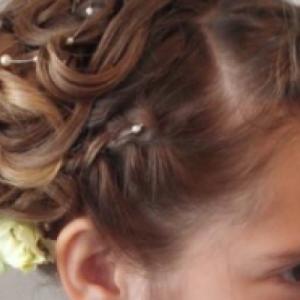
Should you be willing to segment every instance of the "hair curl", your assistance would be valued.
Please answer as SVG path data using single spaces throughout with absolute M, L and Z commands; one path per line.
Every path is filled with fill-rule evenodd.
M 214 203 L 214 209 L 229 206 L 227 196 L 242 191 L 257 183 L 263 170 L 272 157 L 271 152 L 287 142 L 293 124 L 297 124 L 300 90 L 299 65 L 299 9 L 282 1 L 268 0 L 201 1 L 197 0 L 93 0 L 95 13 L 88 18 L 84 18 L 85 0 L 75 10 L 70 0 L 11 1 L 1 15 L 3 24 L 0 34 L 0 54 L 8 54 L 16 58 L 27 58 L 38 54 L 38 63 L 15 65 L 0 71 L 0 213 L 51 226 L 44 234 L 54 238 L 69 220 L 81 215 L 89 216 L 99 231 L 106 234 L 117 249 L 146 265 L 157 266 L 164 262 L 170 262 L 179 252 L 180 241 L 190 227 L 202 217 L 201 210 Z M 143 123 L 146 129 L 139 135 L 123 140 L 119 139 L 121 131 L 136 123 Z M 75 44 L 68 45 L 65 39 L 76 34 Z M 261 147 L 271 140 L 272 147 Z

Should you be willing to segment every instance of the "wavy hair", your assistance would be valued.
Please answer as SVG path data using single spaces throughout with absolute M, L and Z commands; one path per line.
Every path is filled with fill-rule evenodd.
M 77 216 L 86 215 L 92 220 L 99 232 L 104 233 L 119 252 L 144 265 L 155 267 L 171 261 L 178 255 L 189 230 L 207 218 L 209 214 L 231 207 L 233 195 L 245 194 L 256 188 L 276 151 L 297 133 L 300 89 L 299 64 L 299 8 L 278 0 L 225 0 L 221 1 L 187 0 L 93 0 L 95 13 L 85 19 L 84 12 L 88 1 L 82 1 L 75 9 L 70 0 L 16 0 L 11 2 L 1 14 L 0 54 L 8 54 L 15 58 L 39 57 L 38 62 L 0 68 L 0 213 L 39 224 L 47 236 L 55 239 L 65 224 Z M 145 127 L 141 134 L 121 140 L 121 132 L 135 123 L 142 123 Z M 238 200 L 251 208 L 254 204 L 254 199 Z M 65 42 L 70 35 L 76 37 L 72 45 Z

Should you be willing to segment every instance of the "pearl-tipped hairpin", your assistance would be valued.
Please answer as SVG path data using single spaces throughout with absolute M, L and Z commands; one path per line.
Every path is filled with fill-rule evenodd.
M 71 36 L 66 39 L 66 43 L 67 45 L 71 45 L 74 44 L 75 40 L 75 37 L 73 36 Z
M 34 58 L 26 59 L 14 59 L 8 54 L 4 54 L 0 56 L 0 65 L 4 67 L 7 67 L 13 64 L 20 64 L 36 62 L 38 61 L 38 57 L 36 56 L 32 57 Z
M 66 42 L 67 45 L 73 45 L 75 42 L 76 37 L 80 31 L 82 27 L 81 25 L 76 32 L 71 36 L 67 37 Z M 94 8 L 92 6 L 88 6 L 87 8 L 86 6 L 85 13 L 87 17 L 89 17 L 93 15 L 94 13 Z
M 136 124 L 132 126 L 130 130 L 132 134 L 133 133 L 136 134 L 142 131 L 143 127 L 144 127 L 143 124 Z
M 128 128 L 127 128 L 121 131 L 118 136 L 110 141 L 106 146 L 106 148 L 111 149 L 112 149 L 122 144 L 127 141 L 126 137 L 130 136 L 132 134 L 136 135 L 140 133 L 144 128 L 144 125 L 142 124 L 135 124 Z
M 123 130 L 120 135 L 119 137 L 122 138 L 125 136 L 132 134 L 137 134 L 141 132 L 144 127 L 144 125 L 142 124 L 135 124 L 133 125 L 128 129 Z
M 94 12 L 94 10 L 92 6 L 88 6 L 87 8 L 86 6 L 85 12 L 87 16 L 92 16 Z

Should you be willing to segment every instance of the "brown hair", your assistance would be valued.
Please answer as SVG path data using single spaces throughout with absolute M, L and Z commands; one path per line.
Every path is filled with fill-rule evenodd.
M 245 191 L 256 184 L 273 156 L 273 152 L 297 131 L 297 115 L 300 90 L 299 65 L 299 9 L 282 1 L 264 0 L 201 1 L 197 0 L 108 0 L 93 0 L 95 13 L 87 19 L 84 15 L 85 0 L 74 9 L 70 0 L 42 0 L 16 1 L 10 3 L 1 15 L 3 23 L 0 35 L 0 54 L 8 54 L 15 58 L 38 56 L 38 62 L 12 66 L 0 69 L 0 167 L 1 183 L 0 213 L 40 224 L 47 236 L 54 238 L 68 221 L 80 215 L 86 215 L 91 218 L 99 232 L 104 233 L 119 250 L 138 262 L 154 266 L 171 261 L 180 251 L 180 242 L 189 229 L 206 217 L 207 208 L 212 205 L 214 212 L 229 207 L 229 196 Z M 121 131 L 138 122 L 146 126 L 141 133 L 126 139 L 119 139 Z M 66 44 L 67 38 L 76 35 L 73 45 Z M 50 232 L 43 228 L 45 224 L 50 225 Z M 250 208 L 254 199 L 248 199 Z

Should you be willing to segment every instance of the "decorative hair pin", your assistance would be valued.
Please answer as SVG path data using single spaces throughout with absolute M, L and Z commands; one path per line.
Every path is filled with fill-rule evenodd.
M 130 130 L 130 133 L 137 134 L 141 132 L 144 126 L 143 124 L 136 124 L 132 126 Z
M 35 56 L 33 58 L 25 59 L 14 59 L 8 54 L 4 54 L 0 56 L 0 65 L 3 67 L 9 67 L 10 65 L 17 64 L 21 64 L 37 62 L 39 57 Z M 66 40 L 66 45 L 70 45 L 74 44 L 76 38 L 82 28 L 83 25 L 78 28 L 78 29 L 73 35 L 68 37 Z M 88 18 L 94 14 L 94 9 L 91 5 L 85 8 L 85 14 Z M 72 8 L 72 12 L 76 11 L 77 6 L 80 2 L 80 0 L 74 0 Z M 0 28 L 2 25 L 3 20 L 0 20 Z
M 141 124 L 136 124 L 132 125 L 129 129 L 126 129 L 122 131 L 121 132 L 117 138 L 118 139 L 114 139 L 108 143 L 108 148 L 113 147 L 117 145 L 123 144 L 122 143 L 122 142 L 127 136 L 132 134 L 136 135 L 140 133 L 143 130 L 144 126 L 144 125 L 140 123 Z
M 69 45 L 73 45 L 77 36 L 81 29 L 83 25 L 81 26 L 80 26 L 76 32 L 71 36 L 69 36 L 66 40 L 66 44 Z M 92 16 L 94 13 L 94 8 L 91 6 L 87 6 L 89 7 L 86 7 L 85 11 L 85 15 L 88 17 Z M 77 5 L 78 1 L 76 1 L 75 0 L 74 5 Z
M 122 137 L 127 136 L 131 134 L 137 134 L 141 132 L 144 127 L 144 125 L 142 124 L 135 124 L 133 125 L 128 129 L 123 130 L 119 136 L 119 138 L 124 138 Z
M 7 67 L 13 64 L 18 64 L 31 63 L 39 61 L 37 56 L 32 57 L 34 58 L 26 59 L 14 59 L 8 54 L 4 54 L 0 56 L 0 65 L 4 67 Z

